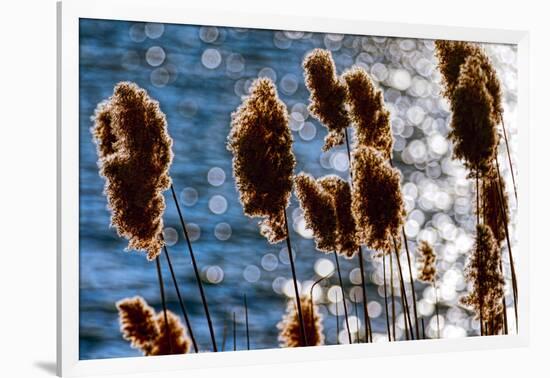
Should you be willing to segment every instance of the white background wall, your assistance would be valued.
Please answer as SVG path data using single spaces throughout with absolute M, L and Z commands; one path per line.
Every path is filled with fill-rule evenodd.
M 0 3 L 0 155 L 0 236 L 0 377 L 36 377 L 53 375 L 55 363 L 55 156 L 56 18 L 54 0 L 20 0 Z M 272 2 L 244 0 L 205 0 L 188 5 L 216 9 L 234 8 L 243 10 L 382 21 L 530 30 L 531 34 L 531 155 L 532 232 L 534 242 L 531 246 L 531 344 L 528 348 L 482 352 L 470 352 L 356 360 L 323 362 L 190 372 L 184 373 L 186 377 L 211 377 L 215 375 L 264 378 L 286 376 L 331 377 L 335 376 L 436 377 L 456 377 L 488 375 L 498 377 L 548 377 L 549 340 L 550 308 L 549 304 L 550 252 L 547 241 L 550 236 L 550 212 L 548 168 L 550 148 L 550 102 L 548 94 L 550 87 L 550 21 L 544 1 L 468 0 L 447 1 L 437 0 L 335 1 L 277 0 Z

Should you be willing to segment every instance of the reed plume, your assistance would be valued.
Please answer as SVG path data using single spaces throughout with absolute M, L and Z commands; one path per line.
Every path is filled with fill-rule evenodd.
M 327 128 L 329 132 L 325 139 L 325 143 L 322 151 L 326 151 L 335 146 L 343 144 L 344 140 L 344 136 L 343 132 L 350 122 L 348 114 L 345 108 L 346 88 L 337 76 L 334 62 L 330 51 L 319 49 L 313 49 L 304 59 L 303 64 L 306 86 L 310 92 L 310 100 L 309 111 L 316 118 Z
M 452 113 L 450 138 L 455 145 L 453 152 L 454 157 L 464 161 L 466 167 L 473 172 L 486 175 L 491 168 L 493 159 L 496 155 L 498 143 L 498 139 L 495 122 L 491 115 L 492 109 L 492 98 L 487 89 L 487 77 L 483 71 L 480 60 L 477 56 L 467 57 L 460 71 L 460 76 L 454 90 L 451 102 Z
M 191 346 L 191 342 L 184 327 L 181 323 L 180 318 L 170 311 L 167 311 L 168 327 L 166 327 L 163 313 L 158 313 L 156 316 L 156 320 L 160 331 L 160 334 L 152 345 L 151 355 L 183 354 L 185 354 L 189 352 Z
M 440 338 L 439 305 L 437 283 L 436 254 L 432 246 L 427 241 L 421 240 L 417 248 L 417 252 L 420 256 L 419 263 L 420 263 L 420 267 L 418 279 L 423 282 L 433 285 L 435 300 L 435 308 L 437 327 L 437 337 Z M 417 337 L 419 337 L 419 332 L 417 328 Z
M 287 237 L 285 227 L 284 212 L 289 202 L 292 186 L 292 174 L 296 163 L 291 148 L 292 138 L 288 125 L 288 119 L 286 107 L 278 97 L 274 83 L 269 78 L 261 78 L 255 80 L 251 87 L 249 96 L 245 98 L 239 108 L 232 115 L 231 130 L 228 139 L 228 148 L 233 154 L 233 170 L 236 183 L 245 214 L 251 217 L 259 217 L 264 218 L 260 223 L 261 232 L 270 243 L 277 243 Z
M 130 341 L 132 347 L 140 349 L 146 354 L 150 352 L 151 348 L 151 340 L 156 339 L 159 333 L 159 328 L 156 319 L 156 315 L 154 309 L 148 305 L 143 298 L 138 296 L 131 298 L 126 298 L 118 302 L 116 306 L 119 312 L 120 328 L 124 339 Z
M 434 283 L 436 279 L 436 255 L 434 249 L 427 241 L 421 240 L 417 248 L 417 254 L 420 255 L 419 261 L 420 265 L 418 279 L 423 282 L 430 283 Z
M 477 318 L 483 321 L 489 321 L 498 317 L 502 310 L 502 299 L 504 295 L 504 281 L 503 274 L 501 270 L 501 259 L 500 250 L 497 245 L 496 241 L 490 228 L 484 224 L 477 225 L 476 236 L 476 241 L 470 256 L 466 269 L 466 279 L 471 283 L 471 288 L 468 294 L 461 298 L 461 303 L 472 308 L 475 313 Z
M 332 197 L 329 193 L 326 193 L 320 183 L 315 180 L 310 174 L 300 173 L 295 178 L 295 192 L 304 213 L 304 217 L 307 227 L 312 230 L 317 249 L 326 252 L 333 252 L 336 248 L 336 241 L 337 237 L 336 232 L 337 224 L 336 211 Z
M 482 181 L 481 200 L 481 214 L 485 223 L 491 228 L 499 249 L 506 236 L 505 227 L 508 227 L 510 217 L 508 203 L 508 196 L 504 187 L 501 194 L 505 197 L 501 202 L 500 194 L 500 184 L 498 175 L 495 169 L 492 169 Z
M 172 140 L 168 134 L 166 119 L 159 106 L 158 102 L 150 98 L 145 90 L 130 82 L 123 82 L 116 84 L 112 97 L 98 105 L 94 118 L 95 124 L 92 131 L 97 147 L 100 174 L 105 180 L 105 192 L 111 212 L 111 224 L 120 236 L 129 240 L 127 249 L 147 251 L 147 259 L 152 260 L 160 254 L 163 243 L 161 236 L 163 226 L 162 217 L 165 207 L 164 198 L 162 192 L 170 187 L 171 180 L 168 173 L 172 160 Z
M 336 228 L 335 232 L 336 238 L 336 246 L 335 251 L 339 254 L 344 256 L 349 259 L 353 257 L 357 254 L 359 246 L 357 235 L 357 227 L 351 210 L 352 200 L 350 185 L 343 179 L 335 175 L 329 175 L 323 177 L 318 180 L 325 192 L 329 194 L 332 200 L 336 215 Z
M 347 96 L 346 101 L 349 106 L 349 111 L 350 117 L 355 127 L 355 134 L 357 145 L 372 147 L 384 154 L 388 160 L 392 156 L 393 144 L 393 139 L 391 131 L 389 111 L 385 108 L 383 96 L 382 92 L 377 89 L 367 73 L 363 68 L 356 67 L 347 71 L 342 75 L 343 79 L 347 86 Z
M 393 238 L 398 235 L 404 221 L 404 204 L 400 187 L 400 176 L 398 171 L 390 166 L 382 154 L 370 147 L 358 146 L 353 152 L 351 169 L 352 175 L 352 213 L 358 228 L 358 240 L 372 249 L 386 253 L 391 253 L 393 246 Z M 400 238 L 396 238 L 395 249 L 399 249 Z
M 287 305 L 287 309 L 282 319 L 277 325 L 279 332 L 279 341 L 281 347 L 289 347 L 316 346 L 323 345 L 325 340 L 323 332 L 322 317 L 318 310 L 318 306 L 314 304 L 309 296 L 305 296 L 300 299 L 304 319 L 307 345 L 304 345 L 300 336 L 300 320 L 296 305 L 293 301 L 289 301 Z
M 168 328 L 165 324 L 163 312 L 156 314 L 153 308 L 149 306 L 142 297 L 137 296 L 132 298 L 126 298 L 119 301 L 116 305 L 119 313 L 120 327 L 124 339 L 130 341 L 132 347 L 139 349 L 147 356 L 158 355 L 174 354 L 180 354 L 189 353 L 191 342 L 179 318 L 171 312 L 167 310 Z
M 489 58 L 482 47 L 476 44 L 468 42 L 438 40 L 435 43 L 439 69 L 442 75 L 444 89 L 442 94 L 452 102 L 455 90 L 459 85 L 462 67 L 469 58 L 476 58 L 485 77 L 485 84 L 491 100 L 491 116 L 496 125 L 500 120 L 500 115 L 503 111 L 502 104 L 502 96 L 501 85 L 496 71 Z

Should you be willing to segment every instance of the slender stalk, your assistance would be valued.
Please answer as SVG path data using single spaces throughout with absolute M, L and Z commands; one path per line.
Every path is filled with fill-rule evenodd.
M 358 255 L 361 277 L 361 283 L 364 315 L 365 331 L 365 338 L 367 343 L 372 341 L 372 329 L 370 317 L 368 312 L 368 308 L 367 289 L 365 281 L 365 273 L 363 256 L 363 252 L 361 247 L 359 247 Z
M 367 288 L 365 280 L 365 273 L 363 255 L 362 247 L 359 245 L 358 252 L 359 264 L 361 276 L 361 281 L 363 305 L 364 321 L 365 325 L 366 341 L 368 343 L 370 337 L 370 342 L 372 342 L 372 330 L 370 317 L 368 311 Z M 351 166 L 351 152 L 348 133 L 347 126 L 344 130 L 348 160 L 349 166 Z M 353 183 L 351 170 L 348 169 L 350 178 L 350 188 L 352 187 Z
M 509 146 L 507 134 L 505 126 L 502 111 L 500 114 L 502 129 L 503 127 L 503 131 L 507 153 L 508 160 L 513 184 L 515 197 L 517 203 L 518 200 L 517 189 L 514 173 Z
M 247 350 L 250 350 L 250 342 L 249 329 L 249 325 L 248 310 L 247 299 L 246 294 L 244 294 L 244 298 L 245 316 L 246 334 L 247 346 Z
M 333 270 L 332 272 L 323 277 L 320 278 L 313 283 L 310 289 L 310 300 L 312 310 L 314 308 L 313 291 L 315 286 L 325 279 L 331 276 L 334 272 Z M 314 322 L 314 311 L 311 311 L 311 314 L 310 319 L 312 325 Z
M 413 300 L 413 306 L 415 322 L 415 326 L 417 339 L 420 339 L 419 332 L 419 325 L 418 318 L 417 303 L 416 294 L 413 277 L 412 271 L 412 267 L 407 237 L 405 231 L 404 224 L 401 229 L 403 240 L 405 247 L 408 265 L 409 275 L 409 280 L 411 288 Z M 390 155 L 389 160 L 391 166 L 394 167 L 393 160 Z M 411 332 L 412 334 L 412 329 Z
M 365 338 L 367 343 L 370 342 L 372 343 L 372 326 L 370 320 L 368 305 L 367 290 L 367 286 L 365 280 L 365 264 L 363 258 L 363 248 L 359 247 L 359 252 L 358 256 L 359 262 L 359 270 L 361 273 L 361 294 L 363 297 L 363 317 L 365 321 Z
M 297 306 L 298 313 L 300 322 L 300 330 L 302 341 L 302 345 L 308 346 L 307 338 L 305 330 L 305 326 L 302 309 L 300 297 L 298 287 L 297 278 L 293 256 L 291 245 L 286 209 L 283 209 L 284 214 L 285 226 L 287 236 L 286 240 L 291 269 L 293 280 L 295 294 Z
M 518 312 L 517 308 L 518 294 L 517 281 L 514 262 L 512 252 L 511 245 L 507 223 L 506 225 L 505 221 L 505 217 L 504 198 L 503 185 L 499 167 L 498 158 L 495 158 L 499 183 L 498 194 L 499 192 L 499 198 L 501 213 L 504 224 L 503 223 L 507 243 L 509 259 L 510 263 L 512 278 L 512 282 L 514 303 L 515 321 L 516 329 L 517 334 L 519 326 L 518 323 Z
M 360 335 L 360 331 L 358 314 L 358 310 L 357 299 L 354 290 L 353 300 L 354 304 L 354 308 L 356 324 L 356 341 L 359 343 L 361 343 Z
M 412 267 L 409 248 L 407 238 L 405 232 L 404 225 L 402 228 L 403 242 L 405 246 L 406 254 L 408 264 L 409 278 L 412 293 L 413 305 L 413 312 L 415 320 L 416 338 L 420 339 L 418 316 L 417 306 L 416 293 L 412 271 Z
M 434 280 L 433 287 L 434 285 L 435 303 L 436 320 L 437 324 L 437 337 L 440 338 L 440 328 L 439 315 L 439 311 L 438 307 L 439 307 L 438 299 L 437 286 Z
M 476 170 L 476 208 L 477 224 L 479 227 L 480 221 L 480 215 L 479 192 L 479 170 Z M 484 334 L 484 330 L 483 325 L 484 327 L 483 314 L 483 299 L 481 293 L 478 294 L 480 307 L 479 309 L 480 331 L 481 336 L 485 335 Z M 480 260 L 481 256 L 477 260 L 478 267 L 478 271 L 481 272 L 481 268 L 483 264 Z
M 391 341 L 391 335 L 390 328 L 389 313 L 387 295 L 387 289 L 386 268 L 386 262 L 385 253 L 383 253 L 383 270 L 384 290 L 384 301 L 385 305 L 386 321 L 388 337 L 388 341 L 392 342 Z
M 166 335 L 170 335 L 170 329 L 168 321 L 166 301 L 165 296 L 164 285 L 162 275 L 159 257 L 154 260 L 156 261 L 157 275 L 159 283 L 160 293 L 164 316 L 164 322 Z M 171 355 L 173 352 L 171 338 L 167 337 L 169 345 L 169 350 Z
M 346 303 L 345 298 L 345 294 L 344 290 L 342 277 L 341 272 L 338 255 L 335 251 L 334 254 L 337 270 L 339 282 L 343 298 L 344 312 L 345 320 L 348 336 L 349 344 L 352 344 L 352 339 L 349 325 L 348 312 Z
M 237 349 L 237 340 L 236 325 L 235 312 L 233 312 L 232 320 L 233 342 L 233 350 L 236 351 Z
M 408 301 L 406 294 L 405 286 L 403 276 L 397 245 L 395 238 L 393 238 L 394 249 L 396 257 L 396 260 L 398 264 L 398 270 L 400 282 L 400 287 L 402 295 L 402 304 L 404 316 L 405 329 L 407 338 L 408 339 L 407 319 L 408 321 L 409 327 L 412 339 L 414 339 L 413 327 L 411 318 L 410 313 Z
M 164 248 L 165 254 L 168 264 L 172 279 L 176 292 L 178 299 L 187 327 L 195 352 L 198 353 L 199 349 L 197 344 L 195 338 L 187 312 L 179 290 L 179 286 L 177 282 L 173 267 L 167 247 L 165 243 Z
M 207 321 L 212 343 L 213 348 L 214 352 L 217 352 L 217 348 L 212 321 L 208 307 L 206 297 L 200 276 L 198 266 L 192 246 L 179 204 L 173 183 L 170 187 L 171 191 L 176 207 L 187 244 L 192 263 L 197 284 L 198 284 L 199 290 Z
M 412 328 L 408 322 L 407 312 L 403 311 L 404 320 L 405 339 L 410 341 L 411 337 L 409 334 L 409 326 L 412 334 Z M 404 297 L 405 299 L 405 294 L 403 285 L 400 285 L 401 299 L 401 303 L 402 309 L 406 309 L 404 308 L 409 306 L 405 303 Z M 414 338 L 414 333 L 412 336 L 413 340 Z
M 391 301 L 392 317 L 392 327 L 393 337 L 394 341 L 398 341 L 396 339 L 396 322 L 395 313 L 396 315 L 395 300 L 394 290 L 393 279 L 393 260 L 391 252 L 390 255 L 390 280 L 389 278 L 390 284 Z

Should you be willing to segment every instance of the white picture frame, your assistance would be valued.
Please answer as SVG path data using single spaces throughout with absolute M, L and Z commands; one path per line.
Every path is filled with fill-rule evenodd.
M 530 234 L 529 121 L 528 117 L 529 95 L 529 34 L 523 31 L 465 28 L 441 26 L 387 23 L 339 19 L 329 19 L 240 12 L 215 12 L 188 8 L 176 1 L 162 0 L 152 1 L 146 0 L 65 1 L 58 3 L 58 63 L 57 67 L 58 85 L 57 102 L 58 128 L 57 183 L 58 187 L 57 242 L 57 373 L 62 376 L 73 376 L 170 371 L 208 367 L 222 367 L 281 362 L 289 363 L 299 361 L 356 358 L 421 353 L 427 353 L 527 346 L 529 341 L 529 256 Z M 369 344 L 359 344 L 288 349 L 277 349 L 214 353 L 189 354 L 184 357 L 174 356 L 119 358 L 93 360 L 79 360 L 79 170 L 79 113 L 79 53 L 79 18 L 87 18 L 270 29 L 418 38 L 459 40 L 494 43 L 516 44 L 518 53 L 518 109 L 521 128 L 518 154 L 519 190 L 518 233 L 517 257 L 518 285 L 522 293 L 519 303 L 519 334 L 515 335 Z

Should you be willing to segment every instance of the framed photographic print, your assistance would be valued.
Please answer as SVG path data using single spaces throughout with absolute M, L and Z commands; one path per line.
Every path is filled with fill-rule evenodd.
M 527 32 L 379 23 L 364 21 L 191 10 L 167 1 L 72 1 L 58 4 L 58 200 L 58 374 L 65 376 L 157 371 L 322 359 L 334 359 L 518 346 L 527 344 L 529 223 L 528 168 L 528 37 Z

